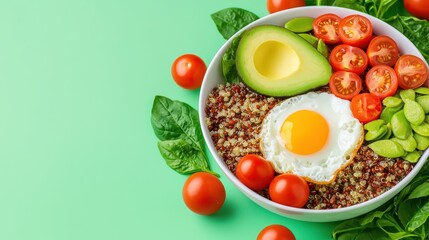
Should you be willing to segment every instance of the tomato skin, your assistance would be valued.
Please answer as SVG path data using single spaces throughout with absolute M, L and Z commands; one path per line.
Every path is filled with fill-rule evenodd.
M 399 81 L 399 86 L 404 89 L 414 89 L 419 87 L 423 85 L 427 81 L 428 75 L 428 70 L 426 65 L 424 61 L 417 57 L 413 55 L 402 55 L 398 60 L 395 65 L 394 69 L 398 77 Z
M 368 64 L 368 59 L 367 55 L 361 48 L 355 47 L 345 44 L 340 44 L 335 47 L 331 52 L 329 57 L 329 61 L 335 71 L 339 71 L 341 70 L 353 72 L 359 75 L 364 72 Z
M 350 106 L 352 112 L 354 117 L 358 119 L 360 122 L 364 124 L 373 120 L 374 120 L 378 119 L 381 113 L 382 109 L 381 100 L 375 95 L 371 93 L 361 93 L 363 94 L 359 94 L 352 98 Z
M 225 201 L 226 195 L 225 189 L 221 181 L 215 176 L 209 173 L 205 172 L 198 172 L 191 175 L 186 181 L 183 188 L 182 192 L 182 196 L 185 203 L 188 208 L 192 211 L 198 214 L 205 215 L 209 215 L 214 213 L 220 209 Z
M 271 182 L 269 188 L 269 195 L 272 201 L 288 206 L 295 207 L 299 208 L 304 207 L 308 200 L 310 191 L 307 181 L 303 178 L 295 174 L 285 173 L 286 174 L 277 175 Z
M 287 228 L 281 225 L 277 224 L 273 224 L 268 226 L 261 230 L 257 237 L 257 240 L 296 240 L 296 239 L 293 233 Z
M 385 65 L 378 65 L 371 68 L 367 73 L 365 82 L 368 89 L 370 93 L 374 94 L 382 100 L 387 97 L 394 95 L 398 87 L 398 79 L 394 69 L 389 66 Z
M 366 48 L 372 37 L 372 24 L 369 19 L 361 15 L 349 15 L 341 20 L 339 26 L 339 36 L 342 42 L 349 45 L 361 48 Z
M 305 0 L 267 0 L 266 5 L 267 9 L 270 14 L 281 11 L 287 9 L 298 7 L 306 6 L 306 4 Z
M 362 88 L 362 81 L 360 77 L 356 73 L 344 71 L 337 71 L 332 74 L 329 82 L 329 86 L 332 93 L 336 96 L 343 99 L 350 100 L 355 96 L 360 93 L 360 92 Z
M 237 165 L 236 170 L 236 174 L 239 180 L 245 185 L 251 189 L 255 191 L 259 191 L 264 189 L 268 187 L 271 181 L 274 177 L 274 170 L 271 164 L 260 156 L 253 154 L 248 154 L 241 158 Z
M 177 84 L 183 88 L 191 90 L 201 87 L 204 77 L 206 70 L 206 66 L 203 60 L 199 57 L 193 54 L 185 54 L 180 56 L 173 62 L 171 70 L 172 76 L 174 80 Z
M 391 38 L 387 36 L 383 35 L 381 36 L 377 36 L 372 39 L 369 44 L 367 49 L 367 53 L 369 60 L 370 66 L 383 65 L 394 66 L 396 62 L 399 57 L 399 50 L 397 45 L 395 41 Z
M 322 39 L 323 42 L 327 44 L 337 44 L 341 43 L 340 37 L 339 37 L 338 33 L 339 23 L 342 19 L 340 17 L 334 14 L 323 14 L 315 19 L 313 22 L 313 26 L 314 34 L 317 38 Z
M 404 6 L 410 14 L 416 17 L 423 19 L 429 20 L 429 1 L 425 0 L 404 0 Z

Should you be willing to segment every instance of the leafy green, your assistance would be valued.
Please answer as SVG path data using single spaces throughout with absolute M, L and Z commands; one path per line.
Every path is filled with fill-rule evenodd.
M 240 82 L 240 78 L 237 71 L 236 66 L 236 51 L 239 43 L 241 39 L 241 35 L 239 35 L 232 40 L 231 45 L 222 57 L 222 72 L 226 83 L 227 82 L 232 83 L 236 83 Z
M 228 39 L 241 29 L 250 23 L 260 18 L 255 14 L 249 11 L 239 8 L 227 8 L 214 13 L 210 15 L 215 24 L 218 30 L 225 39 Z

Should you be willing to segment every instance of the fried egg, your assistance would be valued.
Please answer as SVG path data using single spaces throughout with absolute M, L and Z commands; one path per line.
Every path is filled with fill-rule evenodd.
M 265 159 L 271 162 L 277 173 L 293 173 L 302 176 L 308 181 L 321 184 L 329 183 L 334 180 L 337 172 L 351 163 L 363 141 L 364 130 L 362 125 L 351 113 L 349 101 L 341 99 L 329 93 L 321 93 L 311 92 L 305 94 L 292 97 L 280 103 L 271 110 L 264 120 L 261 129 L 260 138 L 261 150 Z

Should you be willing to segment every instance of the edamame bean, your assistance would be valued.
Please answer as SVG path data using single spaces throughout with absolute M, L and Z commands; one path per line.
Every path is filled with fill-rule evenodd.
M 312 46 L 317 47 L 318 40 L 319 40 L 318 38 L 310 34 L 304 33 L 300 34 L 297 34 L 311 44 Z
M 374 131 L 378 129 L 383 125 L 385 124 L 385 121 L 382 119 L 377 119 L 365 124 L 364 127 L 364 129 L 370 131 Z
M 380 140 L 372 143 L 367 146 L 370 148 L 376 153 L 381 156 L 391 158 L 401 157 L 404 156 L 405 152 L 403 148 L 400 144 L 395 142 L 391 140 Z
M 408 152 L 412 152 L 416 149 L 417 145 L 417 143 L 412 134 L 408 137 L 408 138 L 404 140 L 396 138 L 391 138 L 391 140 L 398 143 L 402 146 L 404 150 Z
M 426 150 L 429 146 L 429 137 L 426 137 L 416 133 L 415 132 L 413 136 L 416 141 L 417 145 L 416 148 L 419 150 Z
M 415 125 L 419 125 L 424 122 L 425 118 L 425 114 L 423 109 L 420 104 L 414 101 L 409 100 L 405 100 L 404 109 L 404 114 L 406 118 L 410 123 Z
M 381 127 L 375 130 L 369 131 L 366 133 L 364 139 L 367 141 L 372 141 L 382 139 L 382 137 L 386 134 L 388 130 L 386 125 L 382 125 Z
M 389 107 L 395 107 L 402 106 L 403 102 L 400 98 L 389 96 L 389 97 L 384 98 L 382 102 L 384 106 Z
M 416 97 L 416 102 L 421 106 L 424 111 L 425 114 L 429 113 L 429 95 L 423 95 L 425 96 L 420 96 Z
M 429 124 L 425 122 L 421 123 L 423 124 L 417 125 L 411 124 L 411 127 L 414 132 L 426 137 L 429 137 Z
M 405 102 L 406 99 L 410 100 L 415 101 L 415 94 L 414 90 L 410 89 L 406 89 L 408 90 L 401 90 L 399 93 L 400 96 L 403 101 Z
M 429 88 L 427 87 L 420 87 L 416 89 L 413 90 L 416 92 L 416 93 L 425 95 L 429 95 Z
M 390 122 L 393 115 L 402 109 L 402 106 L 397 106 L 399 107 L 387 107 L 383 109 L 381 115 L 380 114 L 380 119 L 382 119 L 387 123 L 389 123 Z
M 412 151 L 414 152 L 410 152 L 406 154 L 403 158 L 404 160 L 414 163 L 418 161 L 421 156 L 421 153 L 418 151 Z
M 290 20 L 285 23 L 285 28 L 296 33 L 304 33 L 313 30 L 313 24 L 314 18 L 308 17 L 298 17 Z
M 400 139 L 406 139 L 411 135 L 412 131 L 410 124 L 405 117 L 404 112 L 403 110 L 400 110 L 392 116 L 391 120 L 392 132 L 394 136 Z
M 327 58 L 329 53 L 327 46 L 320 38 L 318 41 L 317 48 L 317 50 L 324 56 Z

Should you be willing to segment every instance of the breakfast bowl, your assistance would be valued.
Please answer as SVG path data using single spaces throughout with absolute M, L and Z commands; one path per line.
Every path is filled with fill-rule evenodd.
M 401 179 L 387 190 L 382 192 L 376 196 L 354 204 L 345 204 L 342 206 L 333 205 L 327 208 L 303 208 L 287 206 L 273 201 L 266 197 L 267 191 L 255 191 L 250 189 L 240 181 L 231 169 L 231 165 L 235 163 L 227 162 L 216 147 L 212 137 L 208 119 L 207 105 L 211 92 L 224 82 L 221 63 L 224 53 L 228 50 L 232 43 L 234 38 L 243 32 L 258 26 L 273 25 L 283 27 L 288 20 L 300 17 L 310 17 L 315 18 L 323 14 L 332 13 L 342 17 L 354 14 L 358 14 L 364 16 L 370 20 L 372 24 L 374 35 L 386 35 L 393 39 L 397 44 L 401 55 L 406 54 L 414 55 L 422 59 L 427 66 L 427 64 L 418 49 L 401 33 L 386 23 L 378 19 L 363 13 L 354 10 L 335 7 L 321 6 L 309 6 L 290 9 L 266 16 L 250 24 L 239 31 L 224 44 L 216 54 L 208 67 L 201 89 L 199 103 L 199 117 L 204 138 L 211 153 L 225 176 L 244 194 L 257 204 L 270 211 L 286 217 L 298 220 L 313 222 L 326 222 L 343 220 L 355 217 L 364 214 L 377 208 L 386 203 L 402 190 L 417 174 L 424 165 L 425 161 L 429 155 L 429 150 L 423 151 L 419 159 Z M 271 98 L 264 103 L 268 105 L 280 102 L 280 100 L 276 101 Z M 237 155 L 243 154 L 232 146 L 230 151 L 237 151 Z M 324 183 L 318 190 L 319 192 L 328 191 L 323 189 Z M 230 145 L 239 144 L 240 138 L 237 141 L 229 143 Z M 360 181 L 349 183 L 349 185 L 359 185 Z M 352 167 L 351 172 L 358 179 L 362 176 L 354 174 Z M 240 89 L 235 89 L 238 91 L 233 94 L 241 95 Z M 334 202 L 336 200 L 328 199 L 326 201 Z M 429 86 L 427 80 L 424 86 Z M 225 109 L 231 106 L 221 106 Z M 335 198 L 334 193 L 330 198 Z M 248 94 L 254 94 L 249 90 Z M 249 128 L 245 131 L 253 131 Z M 405 165 L 399 162 L 399 166 Z M 378 178 L 374 174 L 373 178 Z M 235 134 L 239 135 L 239 133 L 230 133 Z M 241 102 L 237 104 L 245 104 Z M 225 125 L 229 123 L 221 123 Z M 374 191 L 378 190 L 374 187 Z

